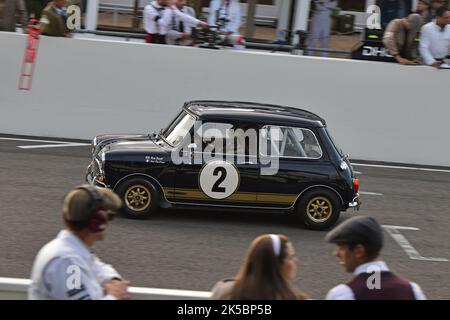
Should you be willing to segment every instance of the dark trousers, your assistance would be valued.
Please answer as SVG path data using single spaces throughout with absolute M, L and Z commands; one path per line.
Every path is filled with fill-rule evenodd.
M 155 34 L 147 33 L 146 39 L 146 43 L 159 44 L 166 44 L 166 36 L 164 35 L 159 34 Z

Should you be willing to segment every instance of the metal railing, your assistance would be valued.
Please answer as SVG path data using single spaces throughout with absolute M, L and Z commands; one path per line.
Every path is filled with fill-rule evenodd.
M 129 292 L 132 300 L 207 300 L 211 298 L 211 292 L 203 291 L 179 290 L 154 288 L 130 287 Z M 27 300 L 27 290 L 31 283 L 31 279 L 10 278 L 0 277 L 0 300 Z

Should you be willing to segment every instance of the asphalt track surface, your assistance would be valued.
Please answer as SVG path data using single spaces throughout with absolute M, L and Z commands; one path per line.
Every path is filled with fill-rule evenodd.
M 290 216 L 267 213 L 238 213 L 191 210 L 180 211 L 164 210 L 149 220 L 139 221 L 119 217 L 112 222 L 105 240 L 95 245 L 94 250 L 104 261 L 113 264 L 119 272 L 135 286 L 208 291 L 218 280 L 236 275 L 251 240 L 262 233 L 281 233 L 290 237 L 296 249 L 299 261 L 299 268 L 295 284 L 314 299 L 322 299 L 332 286 L 350 279 L 332 255 L 333 246 L 324 242 L 325 233 L 298 228 Z M 43 142 L 8 140 L 3 138 L 25 138 L 0 135 L 0 277 L 29 278 L 33 260 L 39 248 L 56 235 L 62 226 L 61 216 L 62 198 L 74 186 L 84 182 L 84 172 L 90 160 L 90 148 L 86 146 L 22 149 L 17 146 L 34 146 L 48 144 Z M 450 172 L 425 171 L 363 166 L 354 166 L 355 170 L 360 172 L 361 190 L 369 193 L 362 195 L 363 206 L 358 214 L 376 217 L 381 224 L 417 228 L 420 230 L 398 230 L 421 257 L 450 259 Z M 385 246 L 382 256 L 392 270 L 418 283 L 429 299 L 450 299 L 450 262 L 411 259 L 403 248 L 385 231 Z M 341 216 L 340 222 L 353 216 L 353 210 Z

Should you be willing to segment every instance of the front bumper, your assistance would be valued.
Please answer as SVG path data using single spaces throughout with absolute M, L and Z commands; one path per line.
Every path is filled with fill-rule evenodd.
M 104 180 L 104 176 L 99 163 L 95 160 L 93 160 L 86 170 L 86 176 L 85 178 L 87 183 L 100 187 L 105 188 L 107 188 L 107 185 L 103 182 Z
M 358 192 L 354 198 L 353 198 L 352 202 L 350 202 L 348 206 L 350 207 L 348 208 L 355 208 L 353 209 L 359 211 L 359 210 L 362 203 L 360 199 L 360 196 Z

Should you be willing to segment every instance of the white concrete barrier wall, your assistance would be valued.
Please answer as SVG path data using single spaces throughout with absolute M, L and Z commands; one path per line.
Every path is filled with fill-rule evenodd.
M 181 290 L 151 288 L 135 287 L 130 287 L 128 290 L 132 299 L 135 300 L 206 300 L 211 298 L 211 292 L 203 291 Z M 27 290 L 31 283 L 31 279 L 7 278 L 0 277 L 0 300 L 27 300 Z
M 407 67 L 394 64 L 345 60 L 226 50 L 214 50 L 102 41 L 42 37 L 31 91 L 18 91 L 18 83 L 26 36 L 10 33 L 0 33 L 0 133 L 79 138 L 90 138 L 100 133 L 135 132 L 150 132 L 165 126 L 187 100 L 206 99 L 251 101 L 287 105 L 307 109 L 325 118 L 339 145 L 355 159 L 450 166 L 450 108 L 449 97 L 450 71 L 421 67 Z

